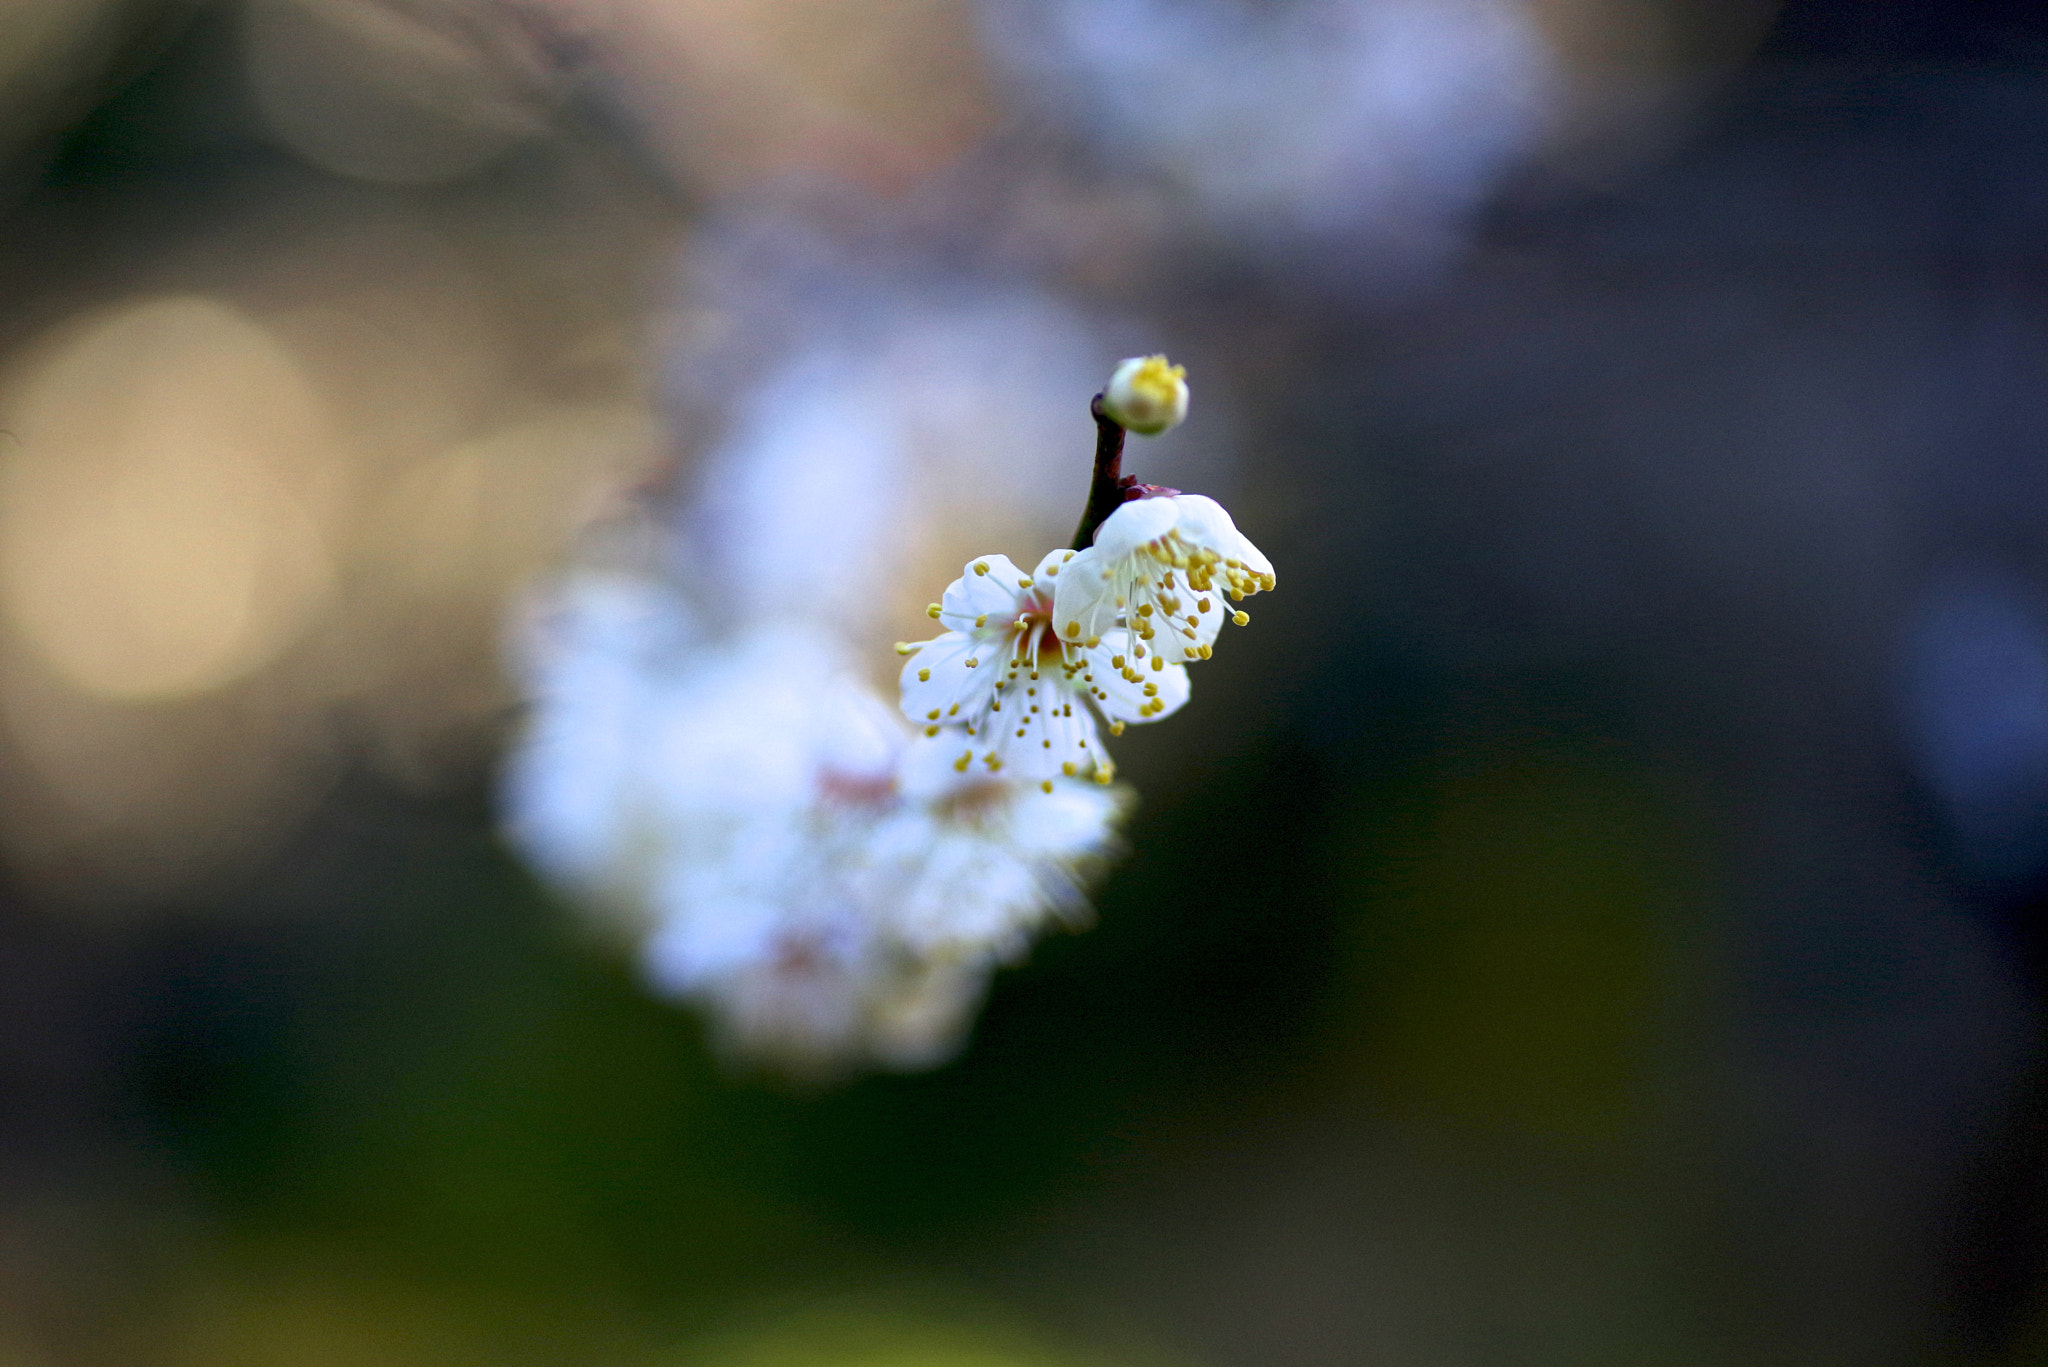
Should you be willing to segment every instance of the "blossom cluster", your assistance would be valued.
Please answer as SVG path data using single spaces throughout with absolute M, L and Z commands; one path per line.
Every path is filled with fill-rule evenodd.
M 1107 785 L 1115 773 L 1096 720 L 1117 736 L 1128 724 L 1156 721 L 1179 710 L 1191 696 L 1187 665 L 1208 659 L 1226 615 L 1240 626 L 1250 621 L 1244 609 L 1226 607 L 1275 584 L 1271 563 L 1236 528 L 1222 507 L 1207 497 L 1164 493 L 1131 499 L 1113 511 L 1084 549 L 1051 551 L 1028 575 L 999 553 L 972 560 L 927 613 L 950 630 L 931 640 L 898 646 L 909 658 L 900 677 L 903 711 L 931 737 L 957 750 L 954 767 L 963 774 L 975 766 L 1053 791 L 1056 779 L 1086 777 Z
M 901 644 L 900 715 L 860 675 L 861 649 L 821 617 L 780 609 L 720 622 L 691 597 L 688 575 L 586 569 L 553 585 L 530 618 L 523 657 L 533 708 L 506 772 L 508 833 L 542 872 L 598 909 L 637 948 L 642 974 L 654 991 L 699 1005 L 732 1055 L 797 1073 L 935 1064 L 957 1048 L 996 968 L 1017 958 L 1041 929 L 1086 916 L 1085 880 L 1116 848 L 1116 826 L 1129 803 L 1102 738 L 1174 713 L 1189 699 L 1188 666 L 1208 658 L 1231 604 L 1273 585 L 1272 567 L 1213 500 L 1113 480 L 1081 547 L 1048 553 L 1028 573 L 1003 554 L 975 557 L 929 612 L 945 631 L 929 641 Z M 1098 426 L 1119 452 L 1126 418 L 1164 430 L 1186 412 L 1185 379 L 1159 357 L 1120 366 L 1097 406 Z M 781 536 L 787 500 L 764 498 L 749 507 L 764 536 Z

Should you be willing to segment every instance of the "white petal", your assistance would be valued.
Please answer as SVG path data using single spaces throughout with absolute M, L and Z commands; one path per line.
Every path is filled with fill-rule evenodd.
M 1127 622 L 1140 637 L 1146 656 L 1157 654 L 1169 664 L 1204 659 L 1203 648 L 1213 645 L 1227 610 L 1224 592 L 1213 587 L 1206 591 L 1190 589 L 1183 571 L 1174 571 L 1139 556 L 1137 567 L 1141 576 L 1126 586 L 1131 601 L 1124 614 Z
M 1112 825 L 1128 803 L 1128 793 L 1120 788 L 1088 782 L 1056 783 L 1053 794 L 1037 794 L 1032 800 L 1013 803 L 1003 835 L 1017 857 L 1071 861 L 1109 854 L 1115 845 Z
M 1033 578 L 1040 587 L 1050 587 L 1064 570 L 1065 566 L 1082 553 L 1067 549 L 1057 549 L 1046 554 L 1033 572 Z
M 949 585 L 942 599 L 940 621 L 954 631 L 973 631 L 982 622 L 982 629 L 994 629 L 1008 624 L 1017 614 L 1017 601 L 1025 575 L 1006 555 L 985 555 L 968 562 L 960 578 Z
M 1000 674 L 993 660 L 984 661 L 978 654 L 986 645 L 967 633 L 949 632 L 924 644 L 906 660 L 899 677 L 903 714 L 921 727 L 964 723 L 978 716 Z
M 1054 625 L 1065 640 L 1081 642 L 1102 638 L 1115 630 L 1120 609 L 1111 571 L 1116 564 L 1097 547 L 1091 547 L 1063 565 L 1055 582 L 1053 601 Z
M 1153 721 L 1176 711 L 1187 702 L 1191 690 L 1185 666 L 1169 663 L 1155 669 L 1153 653 L 1142 659 L 1135 658 L 1127 636 L 1121 632 L 1087 652 L 1097 706 L 1113 720 L 1129 722 Z M 1120 667 L 1114 662 L 1120 657 L 1125 662 Z
M 1227 511 L 1213 499 L 1199 495 L 1182 495 L 1177 500 L 1181 516 L 1176 530 L 1188 543 L 1209 548 L 1227 560 L 1236 559 L 1255 574 L 1268 577 L 1272 575 L 1271 562 L 1235 526 Z
M 1127 501 L 1111 514 L 1097 530 L 1092 545 L 1112 561 L 1122 559 L 1171 530 L 1178 520 L 1178 499 L 1172 495 Z
M 1093 714 L 1076 689 L 1068 686 L 1057 666 L 1042 671 L 1038 682 L 1005 690 L 1003 710 L 990 716 L 988 747 L 1000 762 L 999 771 L 1006 777 L 1036 782 L 1068 774 L 1067 765 L 1072 765 L 1072 777 L 1091 773 L 1103 753 Z
M 1213 499 L 1203 495 L 1183 494 L 1174 498 L 1177 514 L 1176 529 L 1183 538 L 1191 543 L 1222 551 L 1242 538 L 1227 511 Z

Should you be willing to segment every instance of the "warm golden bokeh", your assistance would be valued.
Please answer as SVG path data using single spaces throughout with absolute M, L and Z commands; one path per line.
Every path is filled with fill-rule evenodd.
M 300 637 L 333 589 L 334 571 L 326 541 L 342 499 L 333 433 L 296 359 L 249 317 L 213 300 L 188 296 L 137 302 L 81 326 L 33 371 L 8 407 L 15 448 L 0 467 L 0 600 L 14 629 L 69 681 L 89 695 L 119 701 L 171 699 L 211 691 L 269 663 Z

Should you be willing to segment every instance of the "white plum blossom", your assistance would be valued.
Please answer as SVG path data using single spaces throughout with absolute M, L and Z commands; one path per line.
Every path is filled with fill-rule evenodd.
M 984 950 L 1005 962 L 1024 950 L 1031 935 L 1054 921 L 1074 922 L 1087 917 L 1083 875 L 1094 871 L 1117 847 L 1112 832 L 1131 801 L 1126 788 L 1062 778 L 1048 790 L 977 771 L 961 772 L 948 736 L 911 739 L 896 769 L 902 801 L 891 820 L 876 824 L 867 850 L 872 869 L 888 884 L 893 933 L 920 954 L 954 956 Z
M 637 943 L 642 972 L 655 992 L 703 1006 L 728 1054 L 798 1073 L 822 1074 L 857 1065 L 930 1067 L 958 1048 L 995 967 L 1015 959 L 1042 928 L 1084 915 L 1083 874 L 1113 852 L 1113 827 L 1128 799 L 1123 790 L 1063 778 L 1050 794 L 982 772 L 959 774 L 939 741 L 916 735 L 849 667 L 833 634 L 814 625 L 771 621 L 722 639 L 705 638 L 669 588 L 628 575 L 579 575 L 560 583 L 526 636 L 533 715 L 507 766 L 507 828 L 515 843 L 552 879 L 609 913 L 612 925 Z
M 964 774 L 978 759 L 987 772 L 1038 783 L 1050 794 L 1055 777 L 1093 777 L 1098 783 L 1110 783 L 1115 768 L 1102 745 L 1094 713 L 1099 710 L 1118 734 L 1125 723 L 1155 720 L 1182 707 L 1190 692 L 1184 668 L 1155 659 L 1151 670 L 1142 670 L 1131 634 L 1117 627 L 1087 639 L 1063 640 L 1053 624 L 1054 585 L 1065 568 L 1079 560 L 1076 552 L 1054 551 L 1028 576 L 1002 554 L 975 558 L 928 611 L 950 630 L 935 639 L 898 648 L 910 656 L 900 675 L 902 710 L 932 738 L 948 735 L 955 749 L 954 768 Z
M 1127 358 L 1115 367 L 1103 392 L 1103 408 L 1107 415 L 1130 432 L 1147 436 L 1158 435 L 1179 425 L 1186 418 L 1189 396 L 1184 367 L 1170 364 L 1164 355 Z
M 1271 563 L 1236 527 L 1222 506 L 1202 495 L 1180 494 L 1137 498 L 1124 503 L 1103 522 L 1090 545 L 1065 564 L 1053 595 L 1053 616 L 1063 641 L 1082 643 L 1129 633 L 1129 655 L 1139 673 L 1149 656 L 1152 670 L 1208 658 L 1227 611 L 1238 626 L 1250 620 L 1242 609 L 1226 609 L 1224 597 L 1236 602 L 1276 585 Z
M 506 833 L 542 874 L 577 896 L 633 947 L 651 990 L 698 1006 L 731 1056 L 801 1074 L 934 1066 L 958 1049 L 993 975 L 1050 925 L 1084 919 L 1086 877 L 1111 854 L 1127 803 L 1101 736 L 1178 711 L 1190 695 L 1185 661 L 1208 657 L 1223 603 L 1273 586 L 1272 567 L 1211 499 L 1158 494 L 1116 507 L 1086 550 L 1051 552 L 1028 574 L 1003 555 L 976 557 L 929 610 L 943 634 L 901 647 L 900 717 L 859 673 L 861 626 L 891 598 L 889 581 L 911 540 L 906 470 L 916 463 L 901 418 L 944 410 L 935 397 L 894 412 L 879 369 L 845 402 L 840 369 L 796 366 L 756 388 L 741 439 L 707 460 L 709 489 L 670 517 L 658 553 L 639 535 L 621 535 L 605 563 L 561 576 L 522 635 L 529 716 L 505 766 Z M 1104 404 L 1129 431 L 1162 430 L 1186 410 L 1185 377 L 1160 356 L 1119 366 Z M 1121 436 L 1099 417 L 1096 487 L 1116 493 Z

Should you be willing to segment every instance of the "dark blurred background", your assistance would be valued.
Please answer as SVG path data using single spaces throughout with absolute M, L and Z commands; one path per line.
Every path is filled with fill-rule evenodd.
M 1195 144 L 1058 94 L 1077 70 L 1114 88 L 1120 71 L 1058 48 L 1058 7 L 917 0 L 251 0 L 9 0 L 0 14 L 0 888 L 0 1365 L 704 1364 L 1013 1367 L 1017 1364 L 2018 1364 L 2048 1356 L 2048 1070 L 2040 1049 L 2048 827 L 2048 14 L 2033 4 L 1791 0 L 1781 7 L 1549 0 L 1517 8 L 1553 56 L 1526 128 L 1467 91 L 1419 122 L 1391 199 L 1321 196 L 1343 165 L 1263 186 L 1180 166 Z M 718 422 L 678 368 L 733 325 L 693 280 L 715 267 L 729 296 L 760 294 L 732 240 L 1015 279 L 1183 338 L 1238 434 L 1233 512 L 1280 568 L 1255 626 L 1205 670 L 1196 720 L 1121 743 L 1143 801 L 1088 932 L 1056 935 L 1003 975 L 965 1053 L 937 1071 L 806 1086 L 731 1067 L 523 868 L 497 836 L 493 773 L 520 706 L 499 662 L 507 606 L 621 491 L 687 471 Z M 1308 4 L 1222 0 L 1254 27 Z M 1426 46 L 1373 79 L 1428 85 Z

